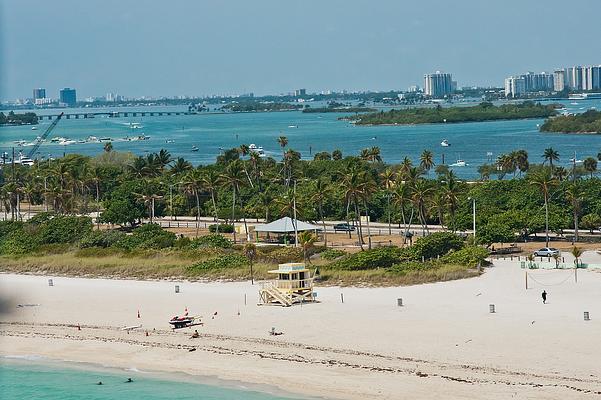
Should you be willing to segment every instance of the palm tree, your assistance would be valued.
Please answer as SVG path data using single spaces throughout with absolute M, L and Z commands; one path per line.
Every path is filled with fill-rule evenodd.
M 245 255 L 249 262 L 251 279 L 251 285 L 254 285 L 254 280 L 253 265 L 257 255 L 257 250 L 255 244 L 249 242 L 244 245 L 244 246 L 243 250 Z
M 388 224 L 389 235 L 391 235 L 391 208 L 390 203 L 391 193 L 394 187 L 396 180 L 396 173 L 391 168 L 387 168 L 385 171 L 380 174 L 381 182 L 385 189 L 387 197 Z
M 288 140 L 286 136 L 279 136 L 279 138 L 277 140 L 278 144 L 281 146 L 283 153 L 284 154 L 285 154 L 284 151 L 285 148 L 288 144 Z
M 578 221 L 579 215 L 581 211 L 581 203 L 586 195 L 585 191 L 581 188 L 578 182 L 574 182 L 568 186 L 565 193 L 567 200 L 571 202 L 572 207 L 574 223 L 574 230 L 575 232 L 574 237 L 574 241 L 577 242 L 579 237 L 579 228 Z
M 420 167 L 429 173 L 430 170 L 435 164 L 433 160 L 433 154 L 432 152 L 428 150 L 424 150 L 420 156 Z
M 516 164 L 517 167 L 520 172 L 520 175 L 528 170 L 529 168 L 528 154 L 526 150 L 518 150 L 514 152 L 513 153 Z
M 559 181 L 561 182 L 566 180 L 569 174 L 567 170 L 564 167 L 560 166 L 556 166 L 553 172 L 554 177 Z
M 594 173 L 597 169 L 597 164 L 598 164 L 596 159 L 592 157 L 588 157 L 583 161 L 583 166 L 586 171 L 590 173 L 590 177 L 592 178 Z
M 407 184 L 402 182 L 398 182 L 395 187 L 393 193 L 393 204 L 400 209 L 404 230 L 404 237 L 406 239 L 409 228 L 411 224 L 414 212 L 412 208 L 408 226 L 405 215 L 405 209 L 407 204 L 411 205 L 411 195 L 410 188 Z M 399 226 L 400 229 L 400 223 Z
M 408 157 L 404 157 L 400 165 L 400 175 L 402 179 L 402 180 L 406 180 L 408 175 L 410 171 L 413 166 L 412 161 Z
M 196 201 L 196 237 L 198 237 L 199 233 L 200 207 L 200 193 L 203 189 L 204 177 L 201 170 L 197 169 L 193 169 L 188 172 L 183 178 L 182 183 L 185 192 L 190 194 L 194 196 Z
M 368 150 L 369 156 L 369 158 L 368 158 L 370 162 L 382 162 L 381 153 L 381 149 L 377 146 L 373 146 Z
M 221 183 L 221 178 L 219 174 L 213 169 L 207 169 L 202 175 L 201 179 L 203 187 L 210 192 L 213 207 L 214 215 L 214 219 L 216 223 L 216 233 L 220 232 L 219 231 L 219 215 L 216 200 L 216 194 L 219 187 Z
M 574 256 L 575 260 L 574 259 L 575 269 L 575 279 L 577 282 L 577 271 L 579 264 L 579 260 L 583 253 L 583 252 L 582 248 L 575 246 L 571 249 L 571 254 Z
M 449 210 L 451 220 L 450 221 L 453 225 L 451 230 L 455 231 L 455 215 L 457 207 L 459 200 L 460 188 L 453 171 L 449 171 L 447 175 L 445 184 L 443 188 L 443 195 Z
M 303 251 L 303 257 L 305 263 L 310 262 L 308 255 L 309 250 L 312 248 L 317 239 L 316 235 L 310 231 L 303 231 L 298 235 L 299 243 L 301 244 Z
M 236 160 L 227 165 L 224 174 L 221 175 L 222 181 L 224 186 L 229 186 L 232 190 L 232 224 L 235 228 L 235 213 L 236 201 L 237 195 L 240 189 L 243 185 L 245 180 L 244 176 L 244 172 L 240 160 Z M 236 242 L 236 230 L 234 229 L 233 238 L 235 244 Z M 246 226 L 246 220 L 243 213 L 245 230 L 247 233 Z M 243 209 L 241 200 L 240 202 L 241 208 Z
M 323 207 L 324 204 L 328 199 L 331 192 L 331 188 L 324 179 L 319 178 L 313 182 L 313 186 L 311 190 L 312 194 L 310 198 L 311 203 L 315 204 L 318 209 L 323 228 L 324 240 L 324 246 L 327 247 L 327 232 L 325 222 Z
M 350 205 L 354 205 L 355 216 L 359 229 L 359 243 L 362 251 L 364 250 L 363 246 L 364 242 L 363 240 L 362 225 L 360 216 L 359 203 L 362 197 L 365 181 L 365 172 L 360 169 L 355 163 L 346 172 L 343 176 L 341 184 L 344 191 L 344 195 L 347 205 L 347 216 Z
M 544 197 L 545 217 L 545 229 L 546 245 L 548 248 L 549 242 L 549 220 L 548 207 L 550 190 L 558 184 L 557 180 L 553 176 L 550 169 L 544 168 L 530 176 L 530 184 L 539 188 Z
M 111 142 L 108 142 L 104 144 L 103 148 L 104 152 L 109 153 L 113 150 L 113 146 Z
M 173 160 L 170 153 L 166 150 L 162 148 L 156 156 L 156 161 L 159 166 L 161 172 L 163 171 L 165 167 L 169 165 Z
M 559 161 L 559 153 L 552 148 L 548 148 L 544 150 L 543 156 L 544 160 L 543 164 L 548 161 L 552 169 L 553 167 L 553 162 L 555 161 Z
M 142 190 L 138 193 L 133 194 L 147 207 L 149 215 L 150 222 L 152 225 L 155 215 L 155 201 L 163 198 L 163 196 L 157 194 L 154 185 L 152 185 L 147 181 L 143 181 L 144 183 Z
M 412 200 L 417 211 L 420 222 L 425 232 L 429 234 L 429 230 L 427 224 L 427 205 L 434 191 L 434 188 L 430 186 L 426 180 L 422 179 L 418 179 L 412 186 Z
M 169 172 L 173 175 L 178 175 L 183 174 L 189 171 L 193 168 L 192 164 L 188 161 L 181 157 L 179 157 L 171 167 Z

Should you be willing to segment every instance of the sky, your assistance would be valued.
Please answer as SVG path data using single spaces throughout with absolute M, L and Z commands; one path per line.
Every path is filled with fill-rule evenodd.
M 563 0 L 421 0 L 417 1 L 391 0 L 356 1 L 352 0 L 162 0 L 0 0 L 0 100 L 32 97 L 33 87 L 47 88 L 47 97 L 57 97 L 61 87 L 76 87 L 79 99 L 91 96 L 103 96 L 109 92 L 130 96 L 223 95 L 253 92 L 257 95 L 285 93 L 304 87 L 311 93 L 326 90 L 404 90 L 411 85 L 423 85 L 423 74 L 439 70 L 452 73 L 459 86 L 502 86 L 505 76 L 533 71 L 549 71 L 562 66 L 601 64 L 601 0 L 581 0 L 570 2 Z

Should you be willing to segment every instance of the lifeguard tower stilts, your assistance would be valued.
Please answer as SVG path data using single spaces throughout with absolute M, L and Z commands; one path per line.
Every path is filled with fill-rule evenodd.
M 267 271 L 272 274 L 277 274 L 277 279 L 268 282 L 264 284 L 259 293 L 262 304 L 276 304 L 287 307 L 297 303 L 314 301 L 313 282 L 309 269 L 307 269 L 304 263 L 288 263 L 284 264 L 279 264 L 277 270 Z

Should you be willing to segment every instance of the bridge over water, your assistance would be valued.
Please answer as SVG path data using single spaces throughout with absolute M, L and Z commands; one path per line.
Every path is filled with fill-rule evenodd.
M 102 112 L 83 112 L 65 113 L 62 118 L 65 119 L 84 119 L 100 117 L 116 118 L 131 117 L 160 116 L 169 116 L 192 115 L 198 115 L 198 112 L 174 111 L 120 111 L 110 112 L 104 111 Z M 53 120 L 58 118 L 59 113 L 54 115 L 38 115 L 38 120 Z

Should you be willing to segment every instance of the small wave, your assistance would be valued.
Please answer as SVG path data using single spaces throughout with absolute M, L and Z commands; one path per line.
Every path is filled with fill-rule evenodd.
M 3 355 L 5 356 L 0 356 L 0 358 L 13 359 L 17 359 L 29 361 L 35 361 L 44 360 L 45 358 L 41 356 L 37 355 Z
M 148 373 L 148 372 L 137 369 L 139 368 L 133 367 L 129 367 L 131 368 L 125 368 L 124 370 L 126 371 L 138 373 L 145 374 L 143 373 Z

